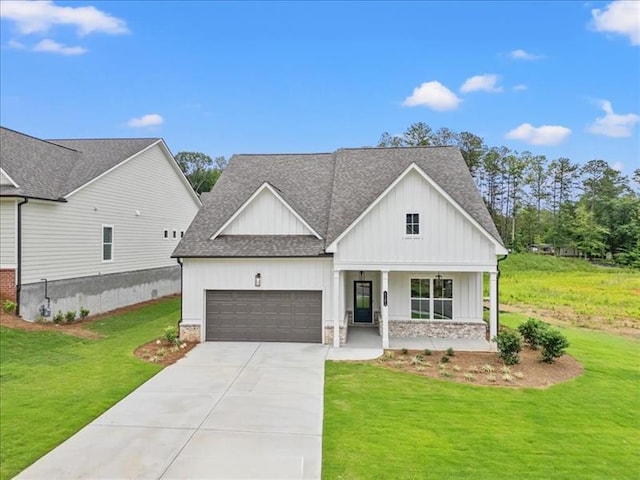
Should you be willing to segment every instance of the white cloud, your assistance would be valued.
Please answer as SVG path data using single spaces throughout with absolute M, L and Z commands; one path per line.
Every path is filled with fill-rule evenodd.
M 604 10 L 598 9 L 591 10 L 592 18 L 591 26 L 597 31 L 602 32 L 609 32 L 629 37 L 631 45 L 640 45 L 640 2 L 634 1 L 614 1 L 606 6 Z
M 496 85 L 499 79 L 498 75 L 492 74 L 485 74 L 481 75 L 478 75 L 468 78 L 460 88 L 461 93 L 467 93 L 477 91 L 498 92 L 502 91 L 502 87 Z
M 92 6 L 72 7 L 55 5 L 52 0 L 45 1 L 3 1 L 0 11 L 0 17 L 12 20 L 16 23 L 18 29 L 22 34 L 45 33 L 54 25 L 68 25 L 75 26 L 79 35 L 85 35 L 95 32 L 99 32 L 111 34 L 121 34 L 128 33 L 126 22 L 99 10 Z
M 634 126 L 640 121 L 640 116 L 636 114 L 630 113 L 624 115 L 620 115 L 613 112 L 612 106 L 610 101 L 602 100 L 598 103 L 605 113 L 603 117 L 597 118 L 593 124 L 588 129 L 590 133 L 616 138 L 628 137 L 632 135 Z
M 55 41 L 50 39 L 44 39 L 39 42 L 33 47 L 33 51 L 38 52 L 44 52 L 53 53 L 70 56 L 73 55 L 82 55 L 88 51 L 86 48 L 78 46 L 66 46 Z
M 403 105 L 408 106 L 424 106 L 438 111 L 455 110 L 462 100 L 459 98 L 450 90 L 438 81 L 424 82 L 418 87 L 414 88 L 412 95 L 408 97 L 404 100 Z
M 528 89 L 528 86 L 524 84 L 518 84 L 514 86 L 513 85 L 513 90 L 516 91 L 523 91 Z
M 543 125 L 539 127 L 535 127 L 528 123 L 524 123 L 509 132 L 505 135 L 506 139 L 520 140 L 533 145 L 555 145 L 560 143 L 568 137 L 572 133 L 570 129 L 566 127 L 557 125 Z
M 20 42 L 13 39 L 10 39 L 7 44 L 8 47 L 12 49 L 14 49 L 23 50 L 27 48 L 24 44 Z
M 161 125 L 164 121 L 163 117 L 158 114 L 148 114 L 138 118 L 133 118 L 128 121 L 127 124 L 130 127 L 141 127 L 154 126 Z
M 611 167 L 614 170 L 621 172 L 624 170 L 624 165 L 622 162 L 618 161 L 614 163 L 613 163 Z
M 531 61 L 540 59 L 545 57 L 543 55 L 533 54 L 526 51 L 522 49 L 516 49 L 509 53 L 510 58 L 520 60 L 527 60 Z

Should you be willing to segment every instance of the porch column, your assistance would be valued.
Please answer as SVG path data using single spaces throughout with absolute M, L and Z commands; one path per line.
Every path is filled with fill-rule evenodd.
M 489 280 L 490 284 L 489 286 L 490 304 L 489 339 L 493 348 L 495 348 L 495 344 L 493 339 L 495 338 L 498 332 L 497 331 L 498 306 L 497 287 L 497 272 L 490 272 Z
M 334 323 L 333 348 L 340 348 L 340 295 L 340 270 L 334 270 L 333 275 L 333 303 Z
M 382 349 L 389 349 L 389 340 L 388 317 L 388 271 L 384 270 L 380 272 L 382 273 L 381 289 L 381 302 L 382 340 Z

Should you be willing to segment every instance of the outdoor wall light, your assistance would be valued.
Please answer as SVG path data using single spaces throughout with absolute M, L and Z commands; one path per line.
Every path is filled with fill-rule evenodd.
M 258 272 L 255 276 L 255 287 L 260 287 L 261 285 L 261 274 L 259 273 Z

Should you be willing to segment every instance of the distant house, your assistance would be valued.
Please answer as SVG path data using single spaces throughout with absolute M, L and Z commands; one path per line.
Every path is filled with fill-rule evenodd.
M 172 255 L 183 260 L 182 337 L 203 340 L 325 342 L 336 346 L 345 343 L 350 326 L 374 326 L 379 329 L 382 347 L 388 347 L 390 337 L 415 337 L 484 338 L 497 334 L 497 260 L 507 252 L 458 149 L 451 147 L 341 149 L 334 153 L 281 155 L 235 155 L 211 192 L 202 196 L 204 205 Z M 483 274 L 488 272 L 491 307 L 489 333 L 483 320 Z
M 180 291 L 180 267 L 170 255 L 201 205 L 199 199 L 180 170 L 163 140 L 157 138 L 70 140 L 43 140 L 0 127 L 0 296 L 19 302 L 19 315 L 28 320 L 59 311 L 78 311 L 82 307 L 97 313 Z
M 554 255 L 555 251 L 553 245 L 547 244 L 533 244 L 529 246 L 529 251 L 533 253 L 545 254 L 550 255 Z

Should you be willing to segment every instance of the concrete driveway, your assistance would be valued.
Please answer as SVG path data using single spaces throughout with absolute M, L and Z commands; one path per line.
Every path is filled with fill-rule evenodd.
M 281 343 L 231 343 L 213 342 L 199 345 L 183 359 L 162 371 L 75 435 L 18 475 L 18 479 L 188 479 L 214 479 L 263 478 L 294 479 L 321 478 L 324 366 L 328 348 L 320 345 Z

